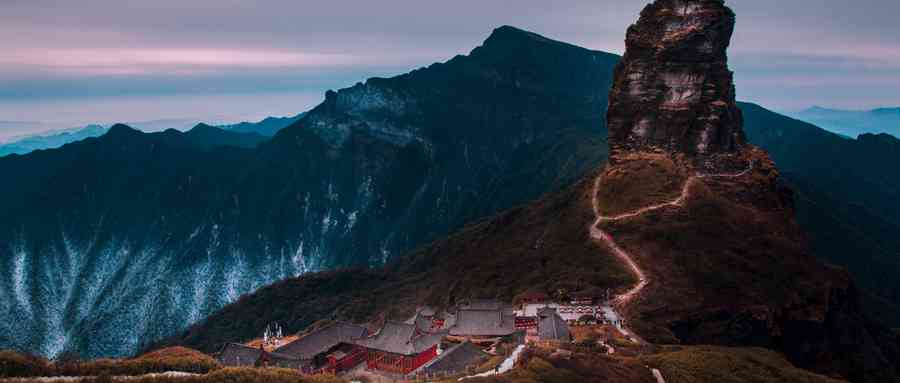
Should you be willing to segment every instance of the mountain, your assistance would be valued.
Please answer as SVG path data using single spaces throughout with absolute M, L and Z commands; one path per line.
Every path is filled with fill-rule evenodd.
M 900 169 L 893 165 L 900 161 L 900 140 L 886 134 L 865 134 L 856 139 L 848 139 L 804 122 L 774 113 L 754 104 L 745 103 L 740 105 L 747 120 L 747 133 L 750 141 L 766 149 L 778 165 L 783 181 L 794 190 L 798 222 L 808 235 L 813 253 L 827 261 L 848 268 L 866 290 L 874 294 L 877 300 L 872 307 L 881 308 L 880 317 L 887 323 L 895 327 L 900 326 L 900 285 L 896 277 L 900 271 L 900 242 L 895 233 L 900 232 Z
M 257 122 L 243 122 L 235 124 L 225 125 L 218 126 L 223 129 L 238 132 L 251 132 L 260 134 L 269 137 L 274 136 L 277 132 L 302 118 L 305 113 L 301 113 L 291 117 L 269 117 Z
M 66 349 L 93 356 L 93 350 L 120 347 L 135 347 L 143 332 L 164 331 L 170 322 L 155 322 L 125 311 L 157 316 L 161 313 L 141 311 L 141 307 L 152 307 L 160 297 L 179 294 L 179 286 L 165 284 L 177 275 L 188 278 L 181 267 L 187 259 L 168 259 L 153 250 L 162 249 L 191 254 L 189 246 L 172 245 L 185 217 L 204 213 L 201 209 L 210 198 L 214 198 L 236 169 L 253 153 L 250 149 L 266 139 L 258 134 L 229 132 L 201 124 L 185 133 L 173 129 L 155 133 L 143 133 L 121 124 L 113 126 L 102 136 L 68 144 L 59 149 L 38 151 L 25 155 L 13 155 L 0 159 L 0 173 L 15 186 L 0 190 L 0 216 L 7 217 L 0 223 L 2 242 L 0 251 L 4 274 L 0 280 L 1 317 L 0 342 L 3 346 L 54 355 Z M 146 290 L 151 287 L 160 289 L 151 293 Z
M 25 154 L 35 150 L 43 149 L 56 148 L 68 143 L 78 141 L 86 138 L 99 136 L 105 133 L 107 129 L 98 125 L 89 125 L 84 127 L 50 134 L 30 136 L 22 138 L 9 142 L 0 145 L 0 157 L 11 154 Z
M 222 309 L 166 343 L 183 343 L 211 351 L 221 342 L 245 340 L 258 336 L 265 323 L 278 321 L 294 332 L 322 318 L 361 320 L 408 317 L 416 305 L 425 303 L 442 307 L 466 297 L 495 297 L 508 300 L 531 291 L 596 293 L 615 288 L 617 308 L 625 312 L 636 334 L 654 343 L 708 344 L 763 347 L 781 351 L 794 365 L 857 382 L 899 381 L 900 343 L 898 335 L 868 318 L 863 298 L 846 271 L 825 264 L 811 254 L 796 217 L 792 191 L 780 182 L 780 172 L 766 153 L 744 140 L 743 113 L 736 103 L 725 51 L 734 25 L 734 14 L 719 1 L 682 3 L 671 0 L 658 0 L 642 12 L 640 21 L 629 29 L 626 57 L 618 64 L 609 103 L 610 161 L 564 189 L 473 224 L 391 262 L 382 270 L 352 270 L 310 274 L 267 286 Z M 778 115 L 750 112 L 747 119 L 766 119 Z M 761 130 L 770 125 L 752 120 L 745 125 Z
M 165 135 L 182 137 L 189 145 L 204 150 L 208 150 L 221 147 L 254 148 L 268 140 L 268 138 L 256 132 L 247 132 L 229 131 L 216 127 L 201 123 L 182 134 L 178 130 L 170 129 L 163 132 Z
M 0 276 L 0 346 L 53 356 L 67 350 L 89 357 L 133 354 L 142 344 L 172 333 L 265 284 L 307 272 L 349 266 L 378 266 L 469 222 L 539 197 L 545 192 L 562 188 L 602 161 L 606 154 L 603 113 L 617 56 L 576 47 L 510 27 L 500 27 L 472 53 L 392 78 L 374 78 L 346 89 L 328 92 L 323 103 L 255 148 L 209 145 L 206 126 L 184 133 L 169 131 L 148 135 L 118 126 L 103 136 L 44 151 L 0 159 L 0 171 L 9 186 L 0 191 L 0 265 L 11 272 Z M 227 132 L 230 141 L 255 146 L 258 141 Z
M 900 138 L 900 108 L 884 108 L 862 111 L 834 109 L 819 107 L 812 107 L 791 115 L 793 117 L 816 125 L 838 134 L 853 138 L 863 134 L 871 133 L 875 134 L 884 133 Z
M 0 157 L 11 154 L 26 154 L 38 149 L 51 149 L 60 147 L 68 143 L 79 141 L 91 137 L 97 137 L 105 133 L 109 128 L 95 124 L 79 128 L 60 131 L 50 134 L 43 134 L 28 136 L 0 145 Z M 256 123 L 244 122 L 237 124 L 220 126 L 220 128 L 240 133 L 256 133 L 269 137 L 282 128 L 287 126 L 296 121 L 303 114 L 292 117 L 270 117 Z M 193 122 L 181 119 L 165 119 L 124 124 L 139 130 L 149 132 L 162 131 L 170 129 L 187 130 Z

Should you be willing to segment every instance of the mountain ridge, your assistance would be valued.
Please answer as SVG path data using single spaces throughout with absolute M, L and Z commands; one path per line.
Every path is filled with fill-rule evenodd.
M 0 167 L 15 187 L 2 190 L 0 232 L 0 262 L 14 274 L 0 276 L 0 315 L 1 334 L 30 334 L 24 337 L 0 336 L 0 345 L 52 355 L 71 350 L 87 357 L 127 355 L 176 329 L 166 323 L 193 323 L 242 295 L 266 284 L 306 272 L 333 268 L 376 266 L 466 223 L 563 187 L 603 159 L 604 135 L 600 126 L 615 55 L 545 43 L 559 56 L 548 56 L 532 49 L 535 39 L 495 38 L 492 43 L 462 56 L 390 79 L 375 79 L 327 95 L 326 101 L 255 148 L 214 147 L 204 151 L 183 143 L 192 135 L 169 132 L 141 135 L 119 126 L 108 139 L 94 138 L 25 156 L 0 159 Z M 396 113 L 395 106 L 409 107 L 410 114 Z M 592 68 L 586 71 L 561 71 L 565 67 Z

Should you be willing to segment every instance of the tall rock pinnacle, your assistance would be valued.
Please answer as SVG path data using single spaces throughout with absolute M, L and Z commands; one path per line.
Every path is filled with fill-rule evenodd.
M 626 53 L 616 69 L 614 83 L 609 97 L 608 128 L 612 162 L 623 152 L 641 150 L 661 150 L 698 156 L 736 151 L 745 141 L 742 125 L 742 114 L 736 105 L 732 71 L 728 69 L 726 52 L 735 25 L 735 14 L 720 0 L 657 0 L 642 11 L 640 19 L 627 30 Z

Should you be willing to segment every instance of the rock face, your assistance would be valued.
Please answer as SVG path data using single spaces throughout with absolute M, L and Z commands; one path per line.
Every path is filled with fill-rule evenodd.
M 627 51 L 616 70 L 614 84 L 610 94 L 608 121 L 611 151 L 614 162 L 622 151 L 659 149 L 701 155 L 734 151 L 745 142 L 742 126 L 741 113 L 736 104 L 732 72 L 728 69 L 726 51 L 734 28 L 735 14 L 720 0 L 661 0 L 645 7 L 638 22 L 629 28 L 626 41 Z

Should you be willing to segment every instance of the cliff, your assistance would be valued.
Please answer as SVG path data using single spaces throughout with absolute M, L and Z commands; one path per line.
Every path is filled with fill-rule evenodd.
M 628 29 L 626 41 L 626 53 L 616 69 L 608 113 L 611 160 L 616 161 L 620 154 L 628 151 L 660 149 L 702 155 L 735 151 L 745 143 L 740 110 L 735 103 L 732 71 L 728 70 L 726 50 L 734 29 L 735 14 L 720 1 L 696 1 L 668 0 L 655 2 L 644 9 L 638 22 Z

